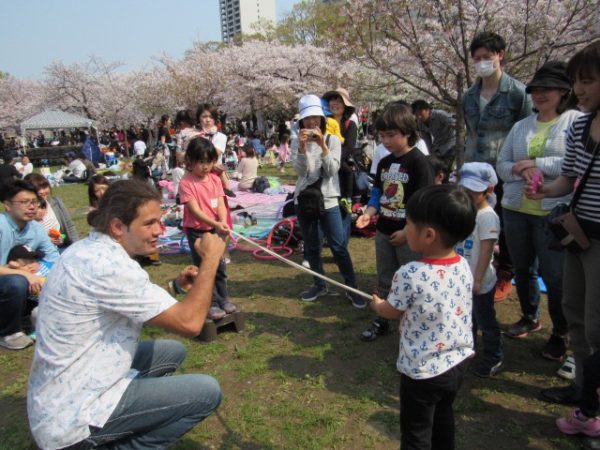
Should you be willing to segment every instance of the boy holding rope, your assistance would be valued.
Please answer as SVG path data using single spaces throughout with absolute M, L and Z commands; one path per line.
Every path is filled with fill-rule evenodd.
M 467 261 L 454 251 L 455 244 L 467 238 L 474 228 L 477 211 L 468 193 L 461 187 L 446 184 L 426 187 L 413 194 L 406 207 L 407 221 L 404 231 L 411 250 L 422 255 L 421 259 L 404 265 L 395 273 L 387 301 L 374 294 L 371 306 L 380 317 L 400 320 L 400 345 L 397 369 L 401 373 L 400 397 L 401 449 L 419 448 L 454 449 L 454 428 L 453 403 L 465 373 L 468 359 L 474 352 L 471 315 L 473 278 Z

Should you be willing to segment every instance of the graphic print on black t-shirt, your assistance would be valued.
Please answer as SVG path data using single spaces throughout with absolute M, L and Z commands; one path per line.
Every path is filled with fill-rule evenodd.
M 434 183 L 433 171 L 427 158 L 418 150 L 414 148 L 407 153 L 397 157 L 393 153 L 380 160 L 374 185 L 382 190 L 379 205 L 379 218 L 377 224 L 377 230 L 388 235 L 404 228 L 406 222 L 405 217 L 405 206 L 411 195 L 419 189 Z
M 380 199 L 380 213 L 382 217 L 395 220 L 405 218 L 405 194 L 404 185 L 409 182 L 409 175 L 403 167 L 398 163 L 392 163 L 388 169 L 382 170 L 381 174 L 382 188 L 382 195 Z

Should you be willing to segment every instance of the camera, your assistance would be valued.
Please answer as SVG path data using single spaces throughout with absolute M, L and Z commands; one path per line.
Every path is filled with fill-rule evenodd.
M 308 135 L 307 139 L 310 140 L 316 140 L 317 138 L 317 133 L 316 133 L 313 131 L 308 131 Z

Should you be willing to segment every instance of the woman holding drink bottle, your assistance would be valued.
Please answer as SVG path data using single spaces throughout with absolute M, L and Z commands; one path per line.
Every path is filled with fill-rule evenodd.
M 509 253 L 515 267 L 516 287 L 520 303 L 522 316 L 520 320 L 506 327 L 505 332 L 511 338 L 525 338 L 529 333 L 541 330 L 540 315 L 540 291 L 538 285 L 538 271 L 547 286 L 549 315 L 552 321 L 552 333 L 542 352 L 543 357 L 553 360 L 562 360 L 567 350 L 567 323 L 561 308 L 562 292 L 563 252 L 549 249 L 545 225 L 545 217 L 557 203 L 568 203 L 569 196 L 536 200 L 527 198 L 523 194 L 525 184 L 531 182 L 550 182 L 558 177 L 565 152 L 565 139 L 572 122 L 582 114 L 569 108 L 575 105 L 571 93 L 571 82 L 566 73 L 566 63 L 559 61 L 549 61 L 537 70 L 525 91 L 531 95 L 535 113 L 516 123 L 508 135 L 498 156 L 496 168 L 499 176 L 504 182 L 504 195 L 502 201 L 504 213 L 504 224 Z

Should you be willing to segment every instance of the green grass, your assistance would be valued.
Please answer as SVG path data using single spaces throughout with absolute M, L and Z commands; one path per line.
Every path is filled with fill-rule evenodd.
M 398 376 L 395 366 L 398 348 L 397 333 L 370 343 L 362 343 L 357 337 L 373 318 L 371 312 L 355 310 L 342 294 L 320 297 L 314 304 L 303 304 L 297 296 L 311 281 L 308 276 L 277 262 L 259 262 L 247 254 L 234 251 L 228 271 L 231 296 L 246 313 L 246 328 L 243 333 L 221 332 L 217 341 L 208 344 L 172 335 L 157 328 L 145 327 L 143 338 L 171 337 L 185 342 L 188 354 L 181 373 L 209 373 L 218 379 L 225 394 L 218 413 L 197 426 L 173 448 L 179 450 L 218 449 L 395 449 L 399 447 Z M 505 340 L 506 368 L 496 379 L 484 380 L 468 375 L 455 403 L 458 449 L 576 449 L 576 440 L 562 436 L 553 423 L 555 418 L 568 412 L 568 408 L 544 403 L 538 400 L 539 388 L 565 384 L 554 376 L 559 364 L 543 360 L 539 353 L 549 333 L 545 330 L 525 340 Z M 34 349 L 30 348 L 20 352 L 0 351 L 0 450 L 22 450 L 35 448 L 29 434 L 26 416 L 26 376 Z M 369 291 L 375 286 L 374 243 L 368 239 L 352 239 L 350 246 L 362 290 Z M 53 194 L 64 199 L 80 232 L 85 235 L 88 229 L 85 219 L 87 208 L 86 185 L 70 185 L 53 189 Z M 163 284 L 190 260 L 188 255 L 163 257 L 163 266 L 147 268 L 154 282 Z M 518 318 L 518 303 L 514 297 L 497 306 L 499 318 L 506 323 Z M 326 249 L 326 272 L 340 279 L 329 253 Z M 264 175 L 279 175 L 275 169 L 262 169 Z M 293 181 L 292 171 L 288 168 L 284 182 Z M 544 310 L 543 324 L 551 323 Z M 301 256 L 296 254 L 291 258 L 301 262 Z

